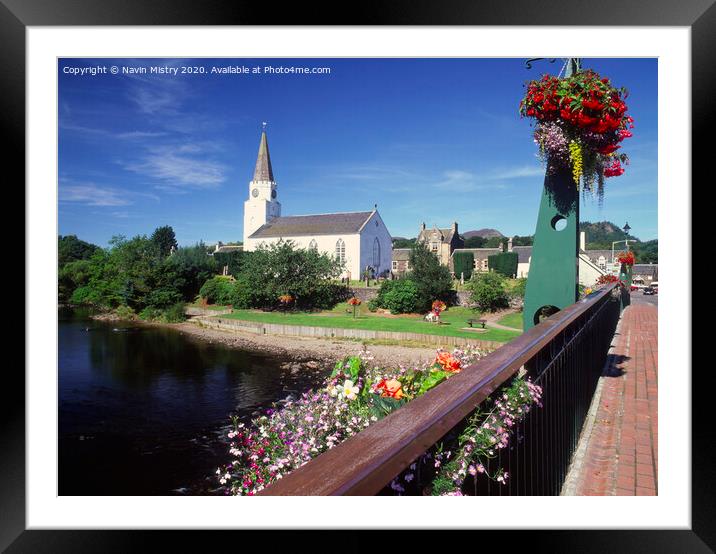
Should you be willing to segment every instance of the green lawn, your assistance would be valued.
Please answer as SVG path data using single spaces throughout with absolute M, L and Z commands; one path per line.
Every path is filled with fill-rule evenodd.
M 417 315 L 407 315 L 390 317 L 370 312 L 364 304 L 359 307 L 360 310 L 355 319 L 347 310 L 351 307 L 342 302 L 332 310 L 312 313 L 304 312 L 293 312 L 285 314 L 276 312 L 263 312 L 255 310 L 236 310 L 231 314 L 222 317 L 242 320 L 295 325 L 363 329 L 398 332 L 410 332 L 431 335 L 465 337 L 483 340 L 505 342 L 517 337 L 521 333 L 497 329 L 489 329 L 484 332 L 465 331 L 460 328 L 467 327 L 467 319 L 479 317 L 473 310 L 461 307 L 452 307 L 444 312 L 441 317 L 443 323 L 439 325 L 427 322 Z
M 523 329 L 523 316 L 522 312 L 508 314 L 496 322 L 502 325 L 519 329 Z

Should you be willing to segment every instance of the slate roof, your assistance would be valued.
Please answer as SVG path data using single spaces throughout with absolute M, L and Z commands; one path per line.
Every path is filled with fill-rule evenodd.
M 255 239 L 260 238 L 267 238 L 301 236 L 318 235 L 351 234 L 357 234 L 365 223 L 374 212 L 370 211 L 367 212 L 354 212 L 293 216 L 278 217 L 271 220 L 257 229 L 249 238 Z
M 410 256 L 411 248 L 402 248 L 398 249 L 392 249 L 392 261 L 408 261 Z
M 653 278 L 658 277 L 658 264 L 634 264 L 632 271 L 632 275 L 649 275 Z
M 595 263 L 597 263 L 600 256 L 604 256 L 607 263 L 610 263 L 612 259 L 612 251 L 605 249 L 603 250 L 587 250 L 583 251 L 587 256 L 591 260 Z M 619 251 L 615 249 L 614 254 L 615 258 Z
M 473 253 L 474 258 L 481 259 L 486 259 L 490 255 L 496 254 L 502 251 L 498 246 L 494 248 L 458 248 L 453 251 L 452 256 L 459 252 L 469 252 Z
M 518 254 L 518 263 L 529 263 L 532 252 L 532 246 L 513 246 L 512 251 Z
M 421 229 L 417 238 L 417 242 L 429 242 L 433 235 L 433 233 L 437 232 L 437 236 L 441 239 L 441 242 L 447 243 L 451 242 L 453 238 L 454 232 L 453 228 L 438 228 L 434 227 L 432 228 L 427 228 L 423 230 Z

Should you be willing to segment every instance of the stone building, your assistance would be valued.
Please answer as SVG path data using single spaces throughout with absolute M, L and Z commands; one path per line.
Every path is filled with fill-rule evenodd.
M 431 229 L 427 229 L 425 223 L 422 223 L 416 242 L 425 244 L 429 250 L 437 256 L 441 264 L 450 267 L 452 254 L 455 249 L 464 248 L 464 239 L 459 235 L 457 222 L 454 222 L 450 228 L 438 228 L 435 226 Z

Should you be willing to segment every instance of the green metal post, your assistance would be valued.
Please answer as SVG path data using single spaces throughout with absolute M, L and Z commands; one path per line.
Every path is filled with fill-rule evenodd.
M 552 311 L 560 310 L 574 303 L 578 298 L 579 191 L 573 179 L 571 168 L 567 167 L 546 174 L 539 210 L 525 295 L 523 318 L 523 327 L 526 331 L 538 323 L 543 308 Z M 570 76 L 580 70 L 579 59 L 571 58 L 567 64 L 566 77 Z

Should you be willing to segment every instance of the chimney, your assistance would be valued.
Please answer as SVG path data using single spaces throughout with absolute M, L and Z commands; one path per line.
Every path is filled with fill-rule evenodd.
M 458 224 L 457 222 L 453 222 L 452 226 L 452 230 L 456 235 L 458 231 Z
M 421 230 L 425 231 L 424 230 L 426 229 L 426 225 L 424 221 L 421 225 Z
M 512 237 L 509 237 L 507 244 L 507 250 L 508 252 L 512 252 L 513 250 L 513 241 Z
M 586 249 L 586 232 L 581 230 L 580 235 L 580 251 L 585 251 Z

